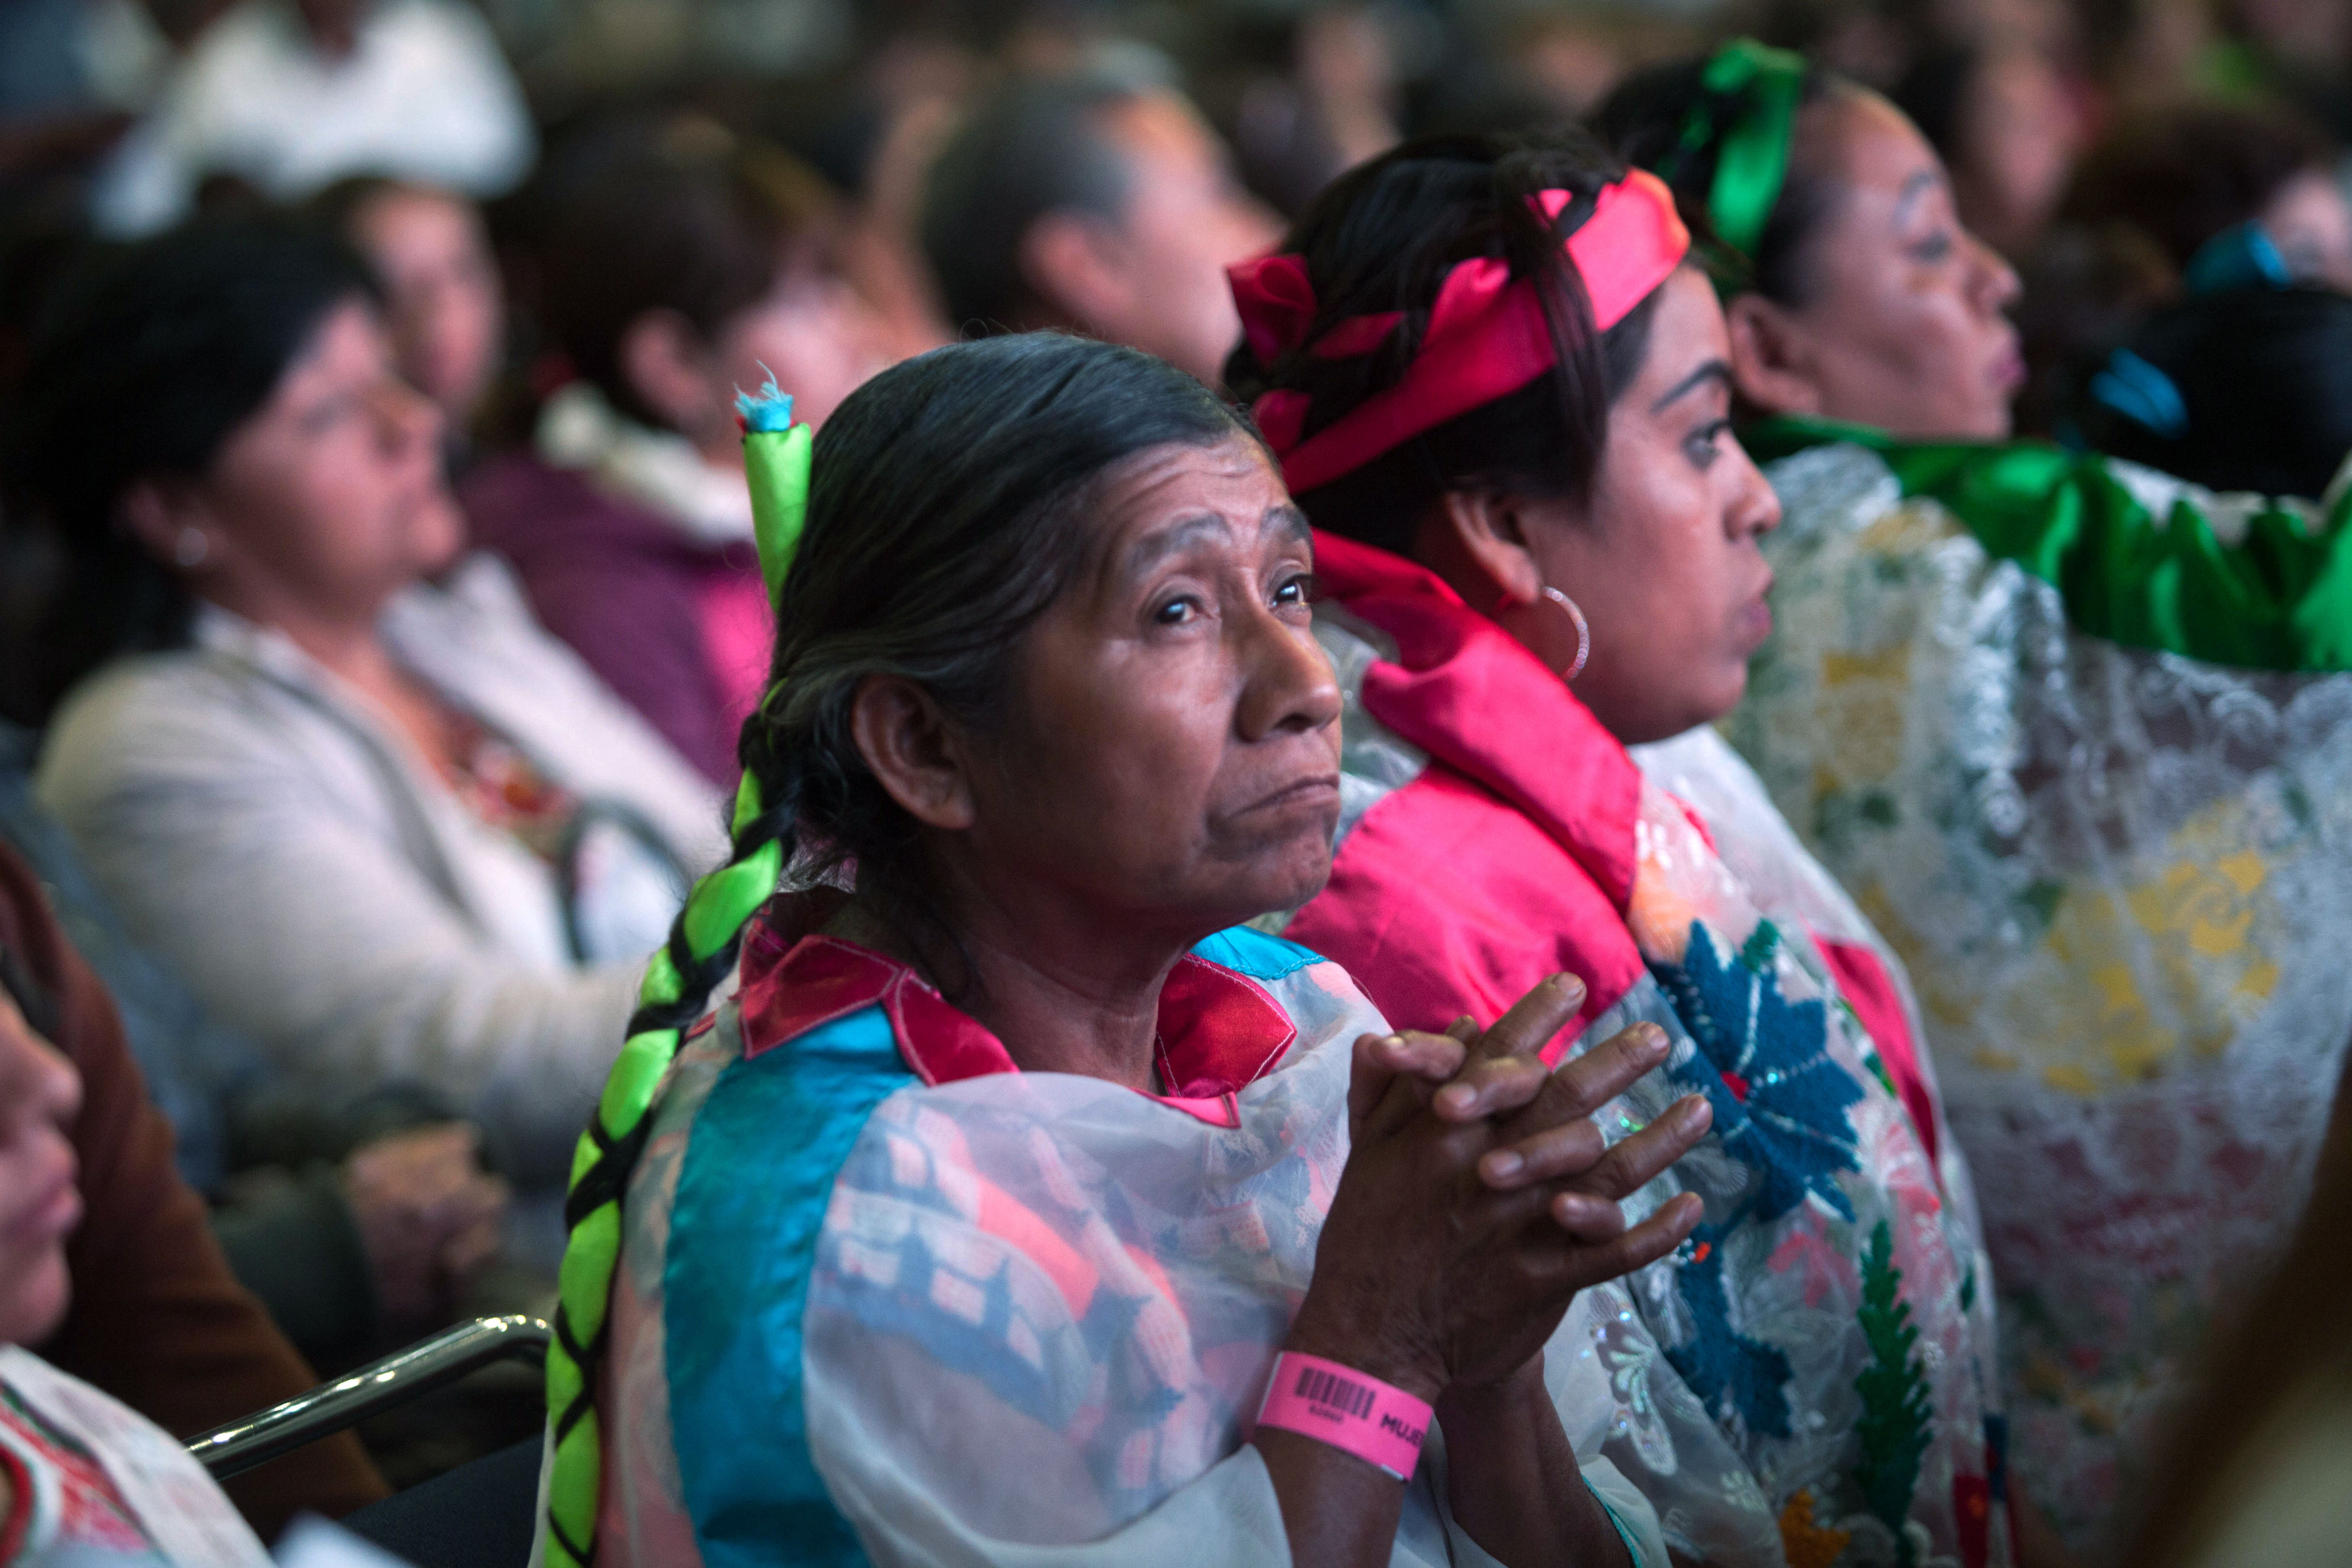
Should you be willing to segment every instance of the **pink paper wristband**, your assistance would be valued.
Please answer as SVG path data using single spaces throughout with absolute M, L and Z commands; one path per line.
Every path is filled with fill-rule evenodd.
M 1289 1431 L 1321 1441 L 1381 1468 L 1401 1481 L 1409 1479 L 1416 1468 L 1425 1433 L 1434 1415 L 1430 1404 L 1328 1359 L 1285 1352 L 1276 1358 L 1255 1425 Z

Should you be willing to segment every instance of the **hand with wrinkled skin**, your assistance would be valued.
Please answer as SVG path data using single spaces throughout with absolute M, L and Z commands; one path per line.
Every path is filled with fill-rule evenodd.
M 1443 1037 L 1412 1033 L 1359 1039 L 1351 1100 L 1354 1145 L 1319 1243 L 1315 1278 L 1294 1330 L 1293 1347 L 1329 1356 L 1432 1401 L 1458 1381 L 1494 1382 L 1516 1374 L 1548 1340 L 1578 1289 L 1633 1271 L 1673 1249 L 1702 1216 L 1700 1200 L 1685 1194 L 1629 1231 L 1618 1203 L 1666 1167 L 1705 1132 L 1710 1117 L 1703 1098 L 1688 1096 L 1640 1132 L 1609 1148 L 1590 1117 L 1664 1058 L 1668 1040 L 1654 1025 L 1639 1025 L 1550 1070 L 1536 1054 L 1573 1017 L 1584 996 L 1581 983 L 1563 975 L 1542 983 L 1490 1029 L 1480 1032 L 1465 1018 Z
M 1587 1488 L 1543 1383 L 1541 1352 L 1579 1290 L 1643 1267 L 1676 1247 L 1704 1214 L 1700 1199 L 1685 1194 L 1629 1230 L 1618 1203 L 1666 1167 L 1705 1132 L 1711 1117 L 1703 1098 L 1687 1097 L 1635 1135 L 1608 1148 L 1590 1117 L 1664 1058 L 1669 1042 L 1654 1026 L 1639 1025 L 1552 1070 L 1537 1055 L 1576 1015 L 1585 990 L 1572 976 L 1543 982 L 1488 1031 L 1464 1018 L 1443 1036 L 1409 1032 L 1357 1040 L 1350 1093 L 1351 1151 L 1318 1247 L 1316 1272 L 1285 1348 L 1329 1358 L 1433 1403 L 1447 1434 L 1451 1500 L 1457 1522 L 1491 1553 L 1513 1564 L 1623 1563 L 1623 1545 Z M 1295 1560 L 1301 1564 L 1365 1564 L 1389 1560 L 1402 1490 L 1372 1466 L 1301 1435 L 1266 1428 L 1254 1436 L 1274 1480 Z
M 362 1239 L 385 1324 L 395 1332 L 410 1332 L 445 1321 L 453 1314 L 467 1284 L 498 1251 L 509 1190 L 502 1180 L 482 1173 L 478 1161 L 478 1134 L 469 1124 L 448 1123 L 409 1130 L 365 1144 L 346 1158 L 341 1180 Z

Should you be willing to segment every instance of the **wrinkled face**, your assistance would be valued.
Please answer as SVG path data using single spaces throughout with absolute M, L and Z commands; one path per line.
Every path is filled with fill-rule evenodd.
M 64 1241 L 81 1215 L 75 1152 L 66 1135 L 81 1100 L 79 1079 L 67 1060 L 31 1030 L 11 999 L 0 994 L 0 1345 L 37 1342 L 55 1329 L 69 1300 L 69 1287 L 64 1255 Z
M 1577 601 L 1591 626 L 1591 658 L 1572 689 L 1612 734 L 1630 745 L 1666 738 L 1729 712 L 1744 693 L 1748 659 L 1771 629 L 1765 597 L 1772 581 L 1758 540 L 1779 521 L 1780 506 L 1769 485 L 1730 433 L 1728 346 L 1723 317 L 1710 286 L 1697 270 L 1685 266 L 1662 285 L 1643 368 L 1612 407 L 1602 463 L 1587 509 L 1539 502 L 1525 534 L 1545 581 Z
M 2004 313 L 2019 287 L 2008 265 L 1959 225 L 1948 180 L 1933 149 L 1900 112 L 1872 94 L 1838 96 L 1806 110 L 1801 130 L 1837 195 L 1806 246 L 1811 296 L 1791 312 L 1821 416 L 1874 426 L 1904 437 L 2000 439 L 2011 433 L 2010 401 L 2025 377 L 2016 333 Z
M 371 621 L 392 594 L 449 563 L 464 541 L 460 517 L 443 483 L 437 410 L 397 374 L 387 337 L 369 306 L 356 299 L 330 310 L 263 406 L 230 435 L 194 494 L 215 544 L 193 575 L 197 591 L 266 619 L 282 613 L 347 622 Z
M 2279 188 L 2257 219 L 2295 279 L 2352 293 L 2352 209 L 2336 182 L 2325 171 L 2308 170 L 2291 178 Z
M 1091 566 L 1035 626 L 1019 657 L 1020 694 L 992 765 L 977 782 L 968 854 L 996 882 L 1044 879 L 1066 896 L 1118 912 L 1121 922 L 1186 942 L 1255 915 L 1303 903 L 1327 880 L 1338 814 L 1339 694 L 1332 668 L 1310 634 L 1311 548 L 1307 526 L 1259 448 L 1239 437 L 1213 447 L 1167 447 L 1143 452 L 1109 471 L 1095 506 Z
M 884 346 L 885 325 L 857 292 L 831 272 L 805 265 L 787 265 L 766 298 L 729 320 L 717 335 L 709 363 L 717 374 L 712 390 L 718 407 L 730 411 L 736 390 L 756 390 L 772 372 L 780 388 L 793 395 L 795 417 L 818 427 L 855 388 L 888 363 Z
M 399 188 L 368 201 L 354 216 L 353 237 L 382 278 L 387 293 L 387 322 L 401 371 L 459 427 L 470 419 L 496 372 L 505 328 L 500 281 L 473 208 L 459 199 L 424 190 Z
M 1134 99 L 1106 117 L 1129 168 L 1129 189 L 1116 247 L 1127 279 L 1117 319 L 1090 322 L 1102 335 L 1164 358 L 1213 385 L 1221 380 L 1223 363 L 1241 336 L 1239 320 L 1223 268 L 1268 250 L 1280 237 L 1279 224 L 1237 184 L 1215 135 L 1184 102 L 1168 94 Z

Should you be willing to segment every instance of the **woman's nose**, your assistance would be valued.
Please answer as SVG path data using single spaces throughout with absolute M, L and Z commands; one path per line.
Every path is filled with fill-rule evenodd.
M 1311 634 L 1268 611 L 1259 613 L 1247 635 L 1252 645 L 1245 656 L 1245 682 L 1236 718 L 1244 740 L 1257 741 L 1283 731 L 1314 732 L 1339 720 L 1342 698 L 1331 663 Z
M 403 453 L 414 446 L 437 451 L 442 434 L 443 417 L 440 408 L 432 399 L 397 376 L 387 376 L 378 390 L 377 407 L 378 425 L 387 448 Z
M 1975 293 L 1980 310 L 1989 315 L 2003 311 L 2019 298 L 2021 287 L 2018 275 L 2007 260 L 1984 242 L 1970 235 L 1968 238 L 1975 256 Z
M 1782 521 L 1782 506 L 1772 486 L 1743 447 L 1738 447 L 1738 489 L 1727 514 L 1734 541 L 1769 532 Z
M 81 1082 L 72 1063 L 37 1034 L 14 1006 L 0 1001 L 0 1120 L 16 1127 L 44 1122 L 61 1128 L 70 1125 L 81 1105 Z

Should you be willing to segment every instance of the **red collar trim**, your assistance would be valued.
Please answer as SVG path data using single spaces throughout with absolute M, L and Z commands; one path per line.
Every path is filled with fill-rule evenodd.
M 1396 554 L 1318 530 L 1314 541 L 1319 584 L 1341 607 L 1387 634 L 1399 647 L 1397 662 L 1374 661 L 1365 675 L 1361 700 L 1374 719 L 1437 760 L 1486 785 L 1528 816 L 1584 867 L 1622 912 L 1630 906 L 1636 869 L 1642 775 L 1637 764 L 1558 676 L 1494 623 L 1470 608 L 1433 573 Z
M 791 914 L 764 909 L 745 937 L 740 999 L 746 1058 L 758 1056 L 866 1007 L 880 1005 L 908 1068 L 930 1087 L 1019 1069 L 997 1036 L 947 1001 L 903 963 L 859 944 L 823 934 L 788 940 Z M 1274 1068 L 1297 1037 L 1290 1016 L 1262 987 L 1244 976 L 1188 952 L 1164 984 L 1160 1008 L 1160 1074 L 1172 1093 L 1148 1097 L 1221 1127 L 1238 1126 L 1235 1094 Z

